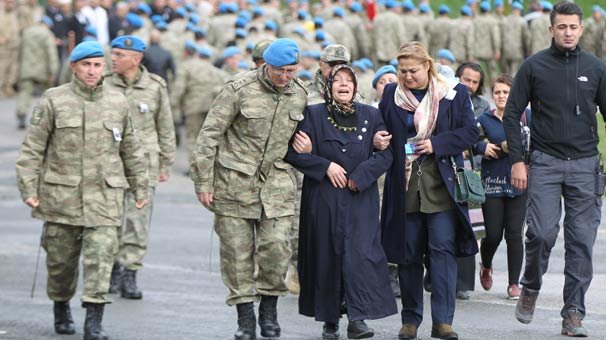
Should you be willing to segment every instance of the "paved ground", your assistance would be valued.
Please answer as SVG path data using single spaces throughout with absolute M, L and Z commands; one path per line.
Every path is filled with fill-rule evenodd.
M 115 297 L 115 302 L 107 307 L 104 325 L 112 340 L 148 340 L 233 339 L 236 321 L 236 310 L 223 304 L 226 293 L 218 269 L 218 244 L 216 236 L 211 235 L 212 215 L 196 202 L 191 181 L 182 174 L 186 169 L 185 153 L 181 150 L 170 182 L 159 187 L 153 220 L 151 244 L 144 268 L 140 273 L 140 285 L 144 292 L 143 301 L 130 301 Z M 0 340 L 81 339 L 84 314 L 77 297 L 71 302 L 78 333 L 73 336 L 58 336 L 53 333 L 52 305 L 45 293 L 44 251 L 41 255 L 35 295 L 30 297 L 42 222 L 31 219 L 28 208 L 21 202 L 15 183 L 14 164 L 24 133 L 16 130 L 13 116 L 15 100 L 0 100 Z M 564 339 L 559 335 L 563 261 L 563 240 L 559 239 L 552 255 L 550 268 L 544 279 L 544 284 L 534 322 L 528 326 L 518 323 L 513 316 L 513 303 L 505 299 L 507 280 L 504 246 L 495 257 L 495 286 L 490 292 L 483 292 L 478 283 L 470 301 L 458 302 L 454 325 L 462 339 L 522 339 L 527 340 Z M 594 250 L 595 273 L 593 283 L 587 295 L 588 316 L 585 323 L 594 339 L 606 339 L 606 234 L 601 227 Z M 279 318 L 283 331 L 283 339 L 311 340 L 320 339 L 321 324 L 297 314 L 297 297 L 289 296 L 279 300 Z M 397 339 L 400 321 L 397 315 L 369 323 L 376 331 L 375 339 Z M 426 308 L 426 322 L 422 324 L 419 335 L 423 339 L 430 339 L 430 310 Z M 342 319 L 341 326 L 346 328 L 346 322 Z M 429 298 L 426 294 L 426 306 Z

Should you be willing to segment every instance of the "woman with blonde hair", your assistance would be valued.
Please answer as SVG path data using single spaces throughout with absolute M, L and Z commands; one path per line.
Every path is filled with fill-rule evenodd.
M 433 326 L 430 336 L 442 339 L 459 339 L 452 327 L 455 308 L 456 272 L 456 256 L 471 256 L 479 252 L 471 226 L 467 204 L 455 203 L 454 194 L 456 178 L 451 161 L 452 156 L 457 166 L 463 167 L 463 152 L 477 141 L 479 132 L 476 126 L 467 89 L 461 84 L 438 75 L 435 64 L 424 46 L 419 41 L 402 44 L 397 57 L 398 63 L 397 70 L 398 82 L 386 86 L 379 106 L 389 135 L 375 138 L 375 147 L 386 147 L 391 144 L 394 160 L 386 176 L 381 220 L 383 245 L 389 262 L 398 264 L 402 303 L 402 326 L 398 335 L 400 339 L 416 339 L 417 330 L 423 319 L 423 256 L 427 248 L 429 255 L 432 280 L 431 305 Z

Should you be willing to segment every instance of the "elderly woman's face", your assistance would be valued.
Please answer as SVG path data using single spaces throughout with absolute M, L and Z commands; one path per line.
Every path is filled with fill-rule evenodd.
M 427 88 L 429 81 L 429 66 L 428 62 L 418 61 L 420 60 L 409 58 L 403 58 L 398 60 L 398 77 L 399 83 L 409 89 L 423 89 Z
M 395 74 L 391 73 L 386 73 L 380 77 L 376 84 L 376 92 L 377 98 L 382 98 L 383 91 L 385 86 L 388 84 L 392 83 L 397 82 L 397 77 Z
M 332 95 L 335 101 L 342 103 L 346 103 L 350 102 L 353 98 L 355 85 L 354 78 L 350 71 L 344 69 L 339 71 L 335 74 L 334 79 L 332 85 Z

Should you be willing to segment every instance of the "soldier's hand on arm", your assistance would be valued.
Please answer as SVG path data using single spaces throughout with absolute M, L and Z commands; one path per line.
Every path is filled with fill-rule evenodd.
M 346 172 L 338 163 L 331 162 L 326 172 L 329 179 L 335 188 L 340 188 L 342 189 L 346 187 L 348 181 L 346 177 Z
M 159 182 L 164 182 L 168 181 L 168 180 L 170 177 L 171 176 L 167 173 L 160 173 L 159 176 Z
M 137 209 L 141 209 L 147 205 L 148 203 L 149 205 L 149 200 L 145 199 L 141 199 L 143 200 L 137 200 L 135 204 L 135 206 Z
M 211 204 L 213 201 L 213 193 L 207 192 L 200 192 L 202 193 L 197 193 L 197 196 L 199 201 L 204 207 L 209 208 Z
M 373 138 L 373 146 L 374 148 L 382 151 L 386 149 L 389 145 L 392 138 L 392 135 L 388 133 L 390 132 L 384 131 L 377 131 Z
M 312 145 L 311 140 L 308 135 L 304 132 L 303 131 L 299 131 L 295 134 L 294 138 L 293 143 L 292 145 L 294 150 L 298 153 L 311 153 L 312 151 Z
M 512 165 L 511 176 L 511 181 L 513 186 L 519 190 L 525 190 L 527 187 L 527 182 L 528 178 L 526 165 L 522 162 L 517 162 Z
M 30 207 L 32 208 L 36 208 L 38 207 L 40 202 L 38 197 L 29 197 L 31 198 L 27 198 L 24 202 L 26 204 Z

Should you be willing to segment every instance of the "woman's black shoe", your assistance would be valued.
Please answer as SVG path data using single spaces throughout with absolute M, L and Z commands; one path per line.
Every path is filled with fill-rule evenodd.
M 338 323 L 335 323 L 325 322 L 323 326 L 322 337 L 323 340 L 328 340 L 339 339 L 339 327 Z
M 363 320 L 355 320 L 353 321 L 349 321 L 347 332 L 348 339 L 361 339 L 370 338 L 374 336 L 374 330 L 368 327 Z

